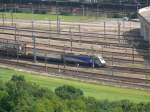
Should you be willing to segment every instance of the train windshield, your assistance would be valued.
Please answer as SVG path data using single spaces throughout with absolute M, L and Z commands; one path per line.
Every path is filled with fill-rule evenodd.
M 94 59 L 96 64 L 99 66 L 103 65 L 102 64 L 99 59 L 100 58 L 95 57 Z
M 99 60 L 101 64 L 106 64 L 106 63 L 102 56 L 98 56 Z

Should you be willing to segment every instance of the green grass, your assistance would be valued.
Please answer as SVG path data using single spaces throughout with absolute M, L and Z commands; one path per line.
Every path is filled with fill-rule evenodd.
M 51 14 L 39 14 L 25 13 L 13 13 L 13 18 L 17 19 L 21 19 L 32 20 L 30 19 L 39 20 L 57 20 L 57 15 Z M 71 15 L 67 16 L 63 15 L 59 15 L 59 19 L 62 21 L 75 21 L 82 22 L 80 21 L 84 22 L 96 20 L 96 17 L 86 16 L 75 16 Z M 7 13 L 3 13 L 4 14 L 6 18 L 12 18 L 12 17 L 11 13 L 5 12 Z M 0 18 L 2 17 L 2 12 L 0 12 Z M 97 18 L 100 19 L 102 19 L 102 17 Z
M 11 69 L 7 69 L 7 68 L 0 67 L 0 80 L 3 81 L 8 81 L 14 73 L 15 74 L 20 75 L 24 75 L 27 81 L 36 83 L 40 85 L 41 87 L 45 87 L 50 89 L 53 90 L 57 87 L 62 85 L 65 84 L 66 84 L 74 86 L 83 90 L 86 96 L 91 96 L 96 98 L 97 99 L 104 100 L 102 99 L 107 99 L 111 101 L 116 101 L 118 100 L 127 99 L 134 102 L 150 102 L 150 91 L 139 90 L 133 89 L 122 88 L 116 87 L 107 86 L 95 84 L 82 82 L 81 81 L 65 79 L 61 78 L 50 77 L 34 74 L 32 74 L 27 72 L 23 72 Z

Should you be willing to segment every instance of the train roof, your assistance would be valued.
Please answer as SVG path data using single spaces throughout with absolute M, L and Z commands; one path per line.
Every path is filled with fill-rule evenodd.
M 97 56 L 102 57 L 102 55 L 100 54 L 86 54 L 88 55 L 82 54 L 71 53 L 67 53 L 64 55 L 75 55 L 88 56 Z

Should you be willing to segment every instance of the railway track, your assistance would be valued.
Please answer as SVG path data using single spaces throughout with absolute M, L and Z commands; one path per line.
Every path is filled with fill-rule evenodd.
M 132 67 L 123 66 L 115 65 L 110 65 L 112 64 L 108 65 L 107 63 L 106 69 L 104 68 L 102 68 L 103 70 L 108 71 L 109 70 L 120 71 L 120 73 L 123 72 L 136 74 L 134 73 L 139 74 L 143 75 L 141 74 L 147 74 L 145 73 L 150 74 L 150 69 L 141 68 L 137 67 L 136 68 Z M 46 53 L 50 53 L 48 52 L 52 53 L 59 54 L 64 54 L 64 52 L 63 51 L 49 50 L 44 49 L 40 48 L 36 48 L 37 52 L 41 52 L 45 54 Z M 107 57 L 105 57 L 103 58 L 107 61 L 111 61 L 111 58 Z M 33 47 L 27 47 L 28 51 L 31 51 L 32 54 L 32 51 Z M 122 61 L 124 60 L 119 60 L 118 58 L 114 58 L 114 62 L 115 60 Z M 65 53 L 67 53 L 66 51 Z M 68 53 L 70 53 L 69 51 Z
M 107 31 L 114 32 L 118 31 L 118 28 L 120 28 L 120 33 L 122 33 L 130 30 L 131 29 L 136 29 L 140 27 L 138 26 L 139 27 L 135 26 L 137 27 L 131 27 L 131 23 L 130 21 L 130 25 L 126 26 L 124 25 L 126 24 L 123 24 L 127 22 L 122 22 L 124 23 L 118 22 L 112 23 L 108 22 L 110 23 L 104 22 L 102 24 L 102 20 L 101 23 L 101 25 L 94 23 L 96 24 L 90 23 L 83 23 L 71 22 L 67 22 L 61 21 L 60 25 L 59 23 L 60 28 L 66 28 L 70 29 L 69 28 L 77 29 L 79 30 L 80 28 L 80 31 L 85 31 L 83 32 L 87 33 L 87 31 L 83 30 L 89 28 L 91 31 L 88 32 L 91 32 L 93 29 L 101 29 L 96 31 L 98 31 L 98 32 L 106 30 Z M 39 25 L 46 26 L 50 27 L 49 26 L 53 27 L 53 26 L 57 27 L 58 26 L 57 21 L 39 21 L 33 20 L 35 21 L 27 20 L 13 19 L 13 21 L 12 21 L 11 17 L 10 19 L 6 19 L 3 24 L 3 22 L 1 22 L 1 26 L 4 27 L 9 27 L 7 26 L 14 27 L 20 23 L 24 23 L 24 26 L 21 27 L 19 24 L 20 28 L 25 28 L 30 29 L 28 28 L 32 29 L 32 24 L 33 22 L 34 26 Z M 137 37 L 140 35 L 134 34 L 134 35 L 129 34 L 128 36 L 133 36 Z M 38 27 L 35 28 L 40 30 L 42 30 Z M 111 24 L 113 25 L 110 25 Z
M 138 74 L 142 74 L 140 75 L 145 74 L 150 74 L 150 69 L 146 69 L 137 67 L 128 67 L 124 65 L 125 66 L 115 65 L 117 64 L 112 64 L 112 63 L 111 57 L 107 57 L 103 56 L 107 62 L 107 63 L 110 62 L 111 64 L 107 64 L 106 68 L 105 68 L 102 70 L 108 71 L 117 71 L 121 73 L 123 72 L 123 73 Z M 36 47 L 36 52 L 39 53 L 41 52 L 43 54 L 47 54 L 51 53 L 56 54 L 64 54 L 64 53 L 63 49 L 62 52 L 59 48 L 59 50 L 53 49 L 47 49 L 43 48 L 39 47 L 41 48 Z M 28 51 L 27 54 L 30 53 L 34 52 L 33 51 L 33 46 L 26 46 L 26 51 Z M 123 60 L 116 58 L 112 59 L 114 60 L 114 62 L 118 61 L 122 62 L 120 61 L 126 61 L 128 60 Z M 67 53 L 71 53 L 69 52 L 64 52 Z M 100 69 L 101 71 L 102 69 L 102 68 Z M 130 63 L 130 60 L 129 61 Z
M 81 49 L 79 48 L 72 48 L 72 50 L 70 50 L 70 47 L 66 48 L 68 47 L 61 46 L 57 46 L 53 45 L 55 46 L 52 45 L 52 48 L 48 48 L 40 46 L 35 48 L 37 49 L 35 50 L 39 50 L 44 52 L 45 53 L 49 53 L 56 50 L 57 53 L 70 53 L 81 54 L 85 54 L 83 55 L 89 54 L 89 55 L 94 53 L 95 54 L 100 53 L 101 55 L 101 52 L 94 52 L 96 53 L 92 52 L 85 52 L 87 51 L 84 52 L 81 47 Z M 135 58 L 132 58 L 132 57 L 129 59 L 121 58 L 120 56 L 116 57 L 118 56 L 107 55 L 103 53 L 104 54 L 102 54 L 104 58 L 110 61 L 112 61 L 112 58 L 114 62 L 117 61 L 115 62 L 120 62 L 133 63 L 142 64 L 143 63 L 144 65 L 144 60 L 139 60 Z M 25 48 L 29 49 L 33 49 L 33 46 L 28 46 Z
M 102 50 L 88 48 L 76 47 L 75 46 L 71 47 L 70 45 L 68 46 L 56 45 L 57 44 L 53 45 L 55 44 L 50 44 L 42 42 L 36 42 L 36 46 L 39 46 L 49 48 L 49 47 L 52 48 L 64 50 L 64 49 L 67 50 L 71 50 L 79 52 L 83 52 L 83 51 L 87 52 L 91 53 L 89 52 L 94 53 L 92 52 L 97 53 L 101 53 L 103 55 L 118 56 L 127 57 L 131 59 L 132 57 L 132 61 L 134 60 L 135 62 L 137 57 L 138 58 L 148 57 L 148 53 L 147 55 L 145 54 L 140 54 L 140 55 L 136 53 L 134 52 L 136 51 L 132 51 L 132 53 L 125 52 L 127 53 L 121 52 L 112 51 Z M 5 42 L 15 43 L 15 42 L 14 38 L 10 39 L 12 38 L 7 39 L 5 38 L 1 38 L 0 36 L 0 43 L 3 44 Z M 21 42 L 22 42 L 26 44 L 27 45 L 31 45 L 34 43 L 28 40 L 22 40 L 24 39 L 18 41 Z M 142 62 L 144 61 L 139 61 Z
M 66 47 L 57 45 L 51 45 L 42 43 L 36 42 L 36 46 L 44 46 L 45 48 L 48 47 L 52 47 L 52 48 L 64 50 L 64 49 L 69 51 L 73 50 L 71 51 L 81 52 L 79 53 L 83 52 L 94 53 L 94 52 L 96 53 L 100 53 L 104 55 L 106 57 L 112 58 L 116 60 L 118 60 L 118 62 L 121 61 L 133 63 L 144 63 L 144 61 L 142 60 L 136 60 L 139 58 L 147 57 L 148 59 L 148 55 L 144 55 L 144 52 L 142 56 L 140 53 L 140 57 L 138 54 L 134 54 L 133 50 L 132 53 L 133 54 L 127 53 L 112 52 L 110 51 L 104 51 L 93 49 L 84 48 L 72 47 L 64 46 Z M 2 43 L 4 40 L 8 41 L 12 41 L 13 39 L 2 39 Z M 32 45 L 32 42 L 26 42 L 31 45 Z M 127 57 L 125 58 L 121 58 L 121 56 L 123 57 Z M 126 58 L 130 58 L 131 59 L 126 59 Z M 23 41 L 21 42 L 25 42 L 27 41 Z
M 112 61 L 116 61 L 117 59 L 118 63 L 120 61 L 124 62 L 122 61 L 126 62 L 124 61 L 128 62 L 126 61 L 131 62 L 132 60 L 123 59 L 115 58 L 113 57 L 114 60 Z M 77 48 L 73 47 L 72 50 L 75 51 L 79 51 L 80 52 L 84 50 L 81 48 Z M 53 46 L 50 46 L 58 49 L 62 49 L 62 46 L 51 45 Z M 108 60 L 111 61 L 112 57 L 104 57 Z M 23 36 L 31 38 L 31 36 L 29 35 L 20 35 Z M 133 60 L 138 63 L 142 63 L 145 61 L 139 61 Z M 49 39 L 49 37 L 40 37 L 40 36 L 38 37 L 43 39 L 44 38 Z M 128 69 L 131 69 L 131 68 L 132 67 L 128 68 L 130 67 L 126 68 L 125 67 L 123 68 L 129 71 Z M 70 50 L 70 47 L 66 47 L 66 50 Z M 10 35 L 14 35 L 15 34 L 5 33 L 6 34 Z M 116 54 L 113 52 L 107 52 L 107 54 L 112 53 Z M 123 53 L 119 53 L 116 55 L 121 55 L 122 54 L 123 56 Z M 138 72 L 142 70 L 133 70 L 134 71 L 133 72 L 139 71 Z M 37 44 L 41 46 L 43 44 L 39 43 Z M 43 49 L 38 49 L 43 51 L 45 50 Z M 89 50 L 88 48 L 87 50 L 91 52 L 90 48 Z M 148 70 L 144 70 L 143 72 L 147 71 Z M 51 52 L 49 49 L 48 52 Z M 129 55 L 129 54 L 124 53 L 127 55 Z M 132 55 L 128 56 L 130 57 Z M 135 55 L 134 59 L 136 57 Z M 16 36 L 18 36 L 17 34 Z M 63 41 L 65 41 L 64 39 Z M 31 42 L 30 44 L 32 44 Z M 105 51 L 104 53 L 106 53 Z M 132 70 L 130 70 L 131 72 Z
M 42 36 L 37 35 L 33 35 L 37 38 L 40 39 L 48 39 L 60 41 L 67 42 L 71 42 L 80 43 L 89 44 L 98 45 L 110 47 L 120 47 L 125 48 L 129 49 L 127 48 L 133 49 L 134 47 L 135 46 L 131 46 L 128 44 L 117 43 L 111 42 L 106 42 L 103 40 L 104 41 L 100 40 L 102 41 L 92 40 L 93 39 L 90 40 L 74 38 L 75 39 L 71 38 L 64 38 L 66 37 L 62 38 L 58 37 L 53 37 L 49 35 L 50 36 L 44 36 L 40 35 Z M 19 37 L 25 37 L 32 38 L 34 37 L 30 34 L 18 34 L 10 33 L 6 32 L 8 33 L 4 32 L 1 32 L 0 34 L 8 35 L 12 36 L 11 35 L 21 36 Z M 141 52 L 147 53 L 148 51 L 148 49 L 141 49 L 137 48 L 135 49 Z
M 89 37 L 93 39 L 93 38 L 98 39 L 105 39 L 103 40 L 109 39 L 113 41 L 118 41 L 122 42 L 123 40 L 123 42 L 127 41 L 131 41 L 140 42 L 138 41 L 145 43 L 146 43 L 142 37 L 137 35 L 131 35 L 127 34 L 125 35 L 117 34 L 113 34 L 99 33 L 93 32 L 95 33 L 89 32 L 91 33 L 87 32 L 82 32 L 72 31 L 74 32 L 70 31 L 72 32 L 68 31 L 61 31 L 57 32 L 59 31 L 48 30 L 34 29 L 34 30 L 31 28 L 17 28 L 8 26 L 6 27 L 0 26 L 0 29 L 3 30 L 8 30 L 15 31 L 15 30 L 19 32 L 28 32 L 32 33 L 30 32 L 45 34 L 49 35 L 52 34 L 58 34 L 59 32 L 59 35 L 63 35 L 67 36 L 69 35 L 85 38 L 83 39 L 89 38 Z
M 70 31 L 65 31 L 61 30 L 63 31 L 52 30 L 48 29 L 50 30 L 43 29 L 35 28 L 34 29 L 30 27 L 26 28 L 22 27 L 18 27 L 6 26 L 1 26 L 0 24 L 0 29 L 11 30 L 23 31 L 30 32 L 36 32 L 45 33 L 50 34 L 48 33 L 55 34 L 59 34 L 57 33 L 66 35 L 70 34 L 70 32 L 74 35 L 77 36 L 82 36 L 86 38 L 86 37 L 90 37 L 95 38 L 93 37 L 100 38 L 114 39 L 118 39 L 119 36 L 121 38 L 119 39 L 130 40 L 137 40 L 142 41 L 142 37 L 138 35 L 132 35 L 126 34 L 128 35 L 118 34 L 112 34 L 93 32 L 89 32 L 73 31 L 70 30 Z M 125 37 L 130 37 L 128 38 L 123 38 Z M 109 37 L 112 36 L 114 37 Z
M 0 57 L 0 63 L 11 66 L 13 66 L 26 69 L 34 70 L 40 72 L 48 72 L 50 74 L 55 74 L 59 75 L 59 74 L 71 77 L 87 80 L 91 80 L 99 82 L 103 82 L 109 84 L 122 85 L 120 86 L 134 87 L 139 88 L 150 89 L 150 81 L 145 79 L 132 78 L 126 77 L 115 76 L 102 74 L 100 73 L 95 73 L 87 71 L 82 69 L 78 69 L 73 67 L 69 67 L 57 66 L 47 65 L 40 63 L 34 63 L 25 61 L 21 61 L 6 59 L 1 59 Z
M 68 53 L 66 52 L 70 53 L 72 52 L 80 54 L 89 54 L 98 53 L 102 54 L 104 58 L 108 61 L 118 62 L 121 63 L 121 62 L 124 63 L 130 63 L 134 64 L 133 63 L 141 64 L 143 63 L 144 65 L 144 60 L 140 60 L 132 55 L 132 56 L 127 59 L 128 58 L 123 58 L 121 57 L 123 56 L 128 57 L 126 56 L 128 55 L 122 54 L 123 55 L 121 56 L 120 57 L 121 53 L 118 53 L 118 54 L 115 52 L 103 52 L 95 50 L 89 49 L 80 48 L 72 47 L 71 49 L 71 47 L 55 45 L 51 45 L 39 43 L 36 43 L 36 45 L 37 47 L 35 48 L 41 51 L 43 51 L 43 53 L 55 52 L 58 51 L 56 52 L 60 54 L 61 54 L 65 52 Z M 20 41 L 21 42 L 26 43 L 27 46 L 26 47 L 27 49 L 31 49 L 33 48 L 32 46 L 32 42 Z M 13 41 L 9 39 L 6 39 L 2 40 L 0 43 L 3 44 L 4 44 L 4 41 L 5 40 L 5 42 L 12 41 L 12 43 L 14 43 L 14 39 Z M 56 51 L 53 51 L 55 50 L 56 50 Z
M 127 60 L 132 61 L 134 61 L 138 63 L 138 62 L 140 63 L 144 62 L 144 60 L 140 60 L 141 58 L 143 59 L 143 57 L 148 58 L 148 55 L 142 55 L 138 56 L 140 55 L 136 53 L 135 54 L 118 52 L 99 50 L 92 48 L 94 49 L 90 48 L 84 48 L 78 47 L 72 46 L 74 47 L 68 46 L 57 45 L 55 44 L 56 45 L 48 44 L 40 43 L 36 43 L 36 47 L 37 46 L 48 48 L 52 48 L 64 50 L 73 52 L 73 51 L 81 53 L 83 52 L 90 53 L 99 53 L 106 57 L 111 57 L 112 59 L 112 55 L 115 60 L 118 56 L 118 59 L 126 60 L 129 61 Z M 27 41 L 28 46 L 29 45 L 31 45 L 34 43 L 30 42 L 28 43 Z M 130 59 L 125 59 L 120 57 L 125 57 Z

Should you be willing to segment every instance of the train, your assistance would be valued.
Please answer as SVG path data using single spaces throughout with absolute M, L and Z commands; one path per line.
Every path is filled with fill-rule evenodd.
M 107 64 L 106 63 L 102 56 L 100 55 L 84 55 L 71 53 L 57 54 L 52 53 L 50 54 L 45 55 L 45 54 L 40 53 L 36 53 L 36 59 L 40 61 L 44 61 L 46 60 L 48 62 L 53 62 L 51 61 L 60 62 L 66 64 L 75 64 L 77 66 L 83 66 L 94 67 L 92 68 L 97 67 L 103 67 Z M 33 54 L 30 54 L 30 58 L 33 58 Z
M 106 63 L 102 56 L 98 54 L 96 55 L 85 55 L 70 53 L 62 53 L 60 54 L 48 53 L 47 54 L 36 52 L 35 55 L 31 52 L 29 53 L 26 52 L 25 44 L 21 43 L 16 44 L 12 43 L 6 43 L 4 44 L 3 42 L 2 46 L 0 43 L 0 49 L 1 55 L 5 55 L 5 56 L 7 55 L 9 57 L 17 57 L 21 59 L 29 59 L 31 60 L 35 58 L 36 56 L 36 60 L 42 62 L 48 61 L 46 62 L 48 63 L 57 62 L 65 64 L 70 64 L 74 65 L 72 64 L 79 66 L 83 66 L 94 67 L 92 68 L 97 67 L 103 67 L 107 64 Z

